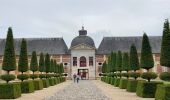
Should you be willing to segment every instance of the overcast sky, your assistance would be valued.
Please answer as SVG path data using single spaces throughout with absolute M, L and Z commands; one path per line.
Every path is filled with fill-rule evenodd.
M 166 18 L 170 18 L 170 0 L 0 0 L 0 38 L 5 38 L 6 36 L 7 29 L 10 25 L 13 29 L 13 33 L 15 38 L 50 37 L 63 37 L 69 47 L 72 39 L 78 35 L 78 31 L 83 24 L 88 33 L 88 35 L 92 37 L 96 44 L 97 48 L 103 37 L 110 36 L 141 36 L 145 31 L 149 35 L 162 35 L 163 23 Z

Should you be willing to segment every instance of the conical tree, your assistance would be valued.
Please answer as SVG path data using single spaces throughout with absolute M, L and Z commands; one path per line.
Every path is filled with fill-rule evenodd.
M 102 73 L 106 73 L 106 70 L 107 66 L 106 61 L 105 61 L 102 66 Z
M 161 65 L 166 67 L 170 67 L 170 33 L 169 22 L 167 18 L 164 24 L 163 34 L 162 38 L 161 51 L 160 63 Z
M 15 56 L 14 43 L 12 29 L 13 28 L 9 27 L 8 30 L 7 36 L 5 44 L 5 48 L 3 60 L 2 69 L 6 71 L 7 71 L 8 75 L 10 71 L 12 71 L 16 70 L 16 61 Z
M 34 75 L 34 72 L 38 71 L 38 67 L 37 56 L 35 50 L 34 52 L 33 50 L 32 55 L 30 66 L 30 69 L 33 73 Z
M 48 53 L 47 53 L 45 57 L 45 61 L 46 73 L 49 73 L 50 71 L 50 57 Z
M 22 39 L 21 46 L 20 54 L 19 59 L 18 65 L 18 69 L 23 75 L 23 71 L 24 72 L 28 71 L 28 59 L 27 48 L 27 44 L 25 39 Z
M 40 73 L 45 72 L 45 67 L 44 54 L 42 53 L 40 53 L 39 66 L 39 71 L 42 72 Z
M 130 70 L 129 65 L 129 54 L 126 52 L 124 52 L 123 55 L 122 65 L 122 69 L 123 71 L 127 71 L 128 72 Z
M 136 48 L 134 44 L 132 44 L 130 50 L 130 70 L 134 70 L 135 73 L 137 69 L 138 71 L 140 69 L 139 65 L 139 61 L 137 52 Z
M 15 57 L 14 44 L 12 29 L 10 26 L 8 29 L 7 36 L 5 44 L 5 47 L 3 60 L 2 69 L 8 72 L 6 73 L 8 74 L 2 75 L 1 74 L 1 79 L 6 81 L 8 83 L 10 81 L 15 79 L 15 76 L 14 75 L 10 75 L 9 72 L 12 71 L 16 70 L 16 61 Z
M 55 60 L 51 59 L 50 67 L 50 71 L 51 73 L 54 72 L 54 61 Z
M 149 70 L 149 69 L 154 67 L 154 63 L 153 59 L 152 52 L 148 37 L 146 34 L 147 33 L 144 33 L 142 43 L 141 55 L 140 64 L 141 68 L 143 68 L 147 70 L 148 72 Z
M 111 62 L 112 67 L 111 65 L 111 71 L 114 72 L 116 71 L 116 53 L 114 52 L 112 52 L 111 57 L 112 58 L 111 60 L 112 64 Z
M 122 54 L 120 50 L 119 50 L 116 57 L 116 67 L 117 71 L 120 71 L 121 73 L 122 69 Z

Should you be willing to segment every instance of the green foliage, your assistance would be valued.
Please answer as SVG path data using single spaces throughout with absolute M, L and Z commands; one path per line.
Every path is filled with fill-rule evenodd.
M 11 74 L 4 74 L 6 75 L 1 75 L 1 79 L 7 82 L 8 83 L 10 81 L 14 80 L 16 78 L 15 75 Z
M 122 71 L 127 71 L 128 72 L 130 70 L 129 65 L 130 61 L 129 63 L 129 56 L 128 52 L 124 52 L 123 54 L 122 65 Z
M 49 82 L 50 86 L 54 86 L 54 78 L 49 78 Z
M 25 81 L 21 82 L 21 89 L 22 93 L 30 93 L 34 92 L 34 84 L 32 80 L 28 80 L 30 81 Z
M 129 78 L 129 73 L 121 73 L 123 77 Z
M 154 98 L 155 96 L 155 94 L 157 87 L 158 84 L 164 84 L 161 82 L 155 82 L 157 81 L 150 82 L 142 81 L 138 81 L 136 93 L 138 97 L 139 96 L 145 98 Z
M 49 83 L 49 79 L 42 79 L 43 85 L 44 88 L 48 88 L 50 86 Z
M 144 72 L 144 74 L 143 72 L 141 76 L 143 79 L 147 79 L 148 81 L 149 83 L 151 79 L 156 79 L 157 78 L 157 74 L 154 72 Z
M 170 31 L 168 19 L 166 19 L 165 23 L 164 21 L 164 26 L 162 40 L 161 49 L 160 64 L 163 66 L 170 67 Z
M 116 53 L 115 52 L 111 52 L 111 54 L 108 58 L 108 62 L 107 66 L 108 64 L 107 68 L 107 72 L 115 72 L 116 70 Z
M 51 59 L 50 66 L 50 71 L 51 73 L 54 72 L 55 63 L 53 59 Z
M 118 51 L 117 55 L 116 56 L 116 70 L 118 71 L 122 71 L 122 55 L 121 51 Z
M 34 90 L 42 90 L 43 88 L 43 84 L 42 80 L 38 79 L 40 80 L 36 80 L 32 81 L 34 82 Z
M 45 57 L 45 61 L 46 73 L 49 73 L 50 71 L 50 57 L 48 53 L 47 53 Z
M 139 61 L 137 52 L 136 48 L 134 44 L 132 44 L 130 50 L 130 69 L 135 71 L 140 69 L 139 65 Z
M 38 67 L 37 56 L 35 50 L 34 52 L 33 50 L 32 55 L 30 66 L 30 69 L 33 73 L 34 75 L 34 72 L 38 71 Z
M 122 79 L 124 78 L 120 79 L 120 81 L 119 88 L 122 89 L 126 89 L 127 87 L 127 85 L 128 79 Z
M 25 80 L 27 80 L 29 77 L 29 75 L 25 74 L 20 74 L 16 76 L 18 77 L 17 78 L 22 81 Z
M 140 63 L 140 67 L 146 69 L 148 72 L 149 69 L 154 67 L 154 63 L 152 53 L 151 47 L 149 41 L 148 37 L 144 32 L 142 43 L 141 56 Z
M 45 61 L 43 53 L 40 53 L 39 66 L 39 71 L 41 72 L 45 72 Z
M 120 83 L 120 78 L 115 78 L 114 85 L 116 87 L 118 87 Z
M 115 78 L 111 77 L 111 85 L 114 85 L 114 82 Z
M 135 80 L 129 79 L 127 83 L 127 91 L 130 92 L 136 92 L 136 91 L 138 80 Z
M 130 77 L 133 77 L 136 81 L 137 78 L 141 76 L 141 74 L 137 72 L 131 72 L 130 75 Z
M 6 71 L 7 71 L 8 75 L 10 70 L 11 71 L 16 70 L 16 61 L 15 57 L 14 44 L 13 35 L 11 26 L 10 28 L 9 26 L 7 36 L 5 44 L 5 47 L 3 60 L 2 69 Z
M 170 100 L 170 85 L 166 85 L 160 84 L 161 85 L 157 85 L 156 93 L 155 96 L 155 100 Z
M 6 84 L 7 83 L 3 84 L 0 84 L 0 99 L 13 99 L 17 98 L 21 96 L 21 88 L 20 83 L 12 83 Z
M 23 72 L 21 73 L 28 71 L 28 61 L 27 48 L 27 44 L 25 39 L 22 39 L 21 46 L 20 54 L 19 58 L 18 67 L 18 71 Z
M 102 73 L 106 73 L 107 72 L 106 68 L 107 70 L 107 66 L 106 61 L 105 61 L 102 66 Z
M 39 77 L 41 79 L 46 78 L 46 74 L 40 74 Z
M 166 81 L 170 81 L 170 72 L 162 72 L 159 77 L 161 78 L 159 79 Z
M 38 78 L 38 75 L 36 74 L 30 74 L 30 78 L 34 80 L 34 79 Z
M 64 70 L 63 63 L 60 63 L 59 68 L 60 66 L 59 71 L 60 74 L 64 73 Z

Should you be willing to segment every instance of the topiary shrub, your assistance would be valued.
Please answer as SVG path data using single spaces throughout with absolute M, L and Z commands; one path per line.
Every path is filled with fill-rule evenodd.
M 141 76 L 143 79 L 147 79 L 148 81 L 149 83 L 151 79 L 156 79 L 157 78 L 157 74 L 154 72 L 144 72 L 144 74 L 143 72 Z
M 118 87 L 120 83 L 120 78 L 116 78 L 114 84 L 115 87 Z
M 6 75 L 1 75 L 1 79 L 7 82 L 8 83 L 10 81 L 14 80 L 16 78 L 15 75 L 9 74 L 4 74 Z
M 130 75 L 130 77 L 134 78 L 136 80 L 139 76 L 140 78 L 141 74 L 137 72 L 131 72 Z
M 46 78 L 46 74 L 40 74 L 39 77 L 41 79 Z
M 30 78 L 34 80 L 34 79 L 38 78 L 38 75 L 36 74 L 32 74 L 31 73 Z
M 136 92 L 136 91 L 138 80 L 129 79 L 127 83 L 127 89 L 125 89 L 129 92 Z
M 21 96 L 21 88 L 20 83 L 12 83 L 6 84 L 7 83 L 3 84 L 0 84 L 0 99 L 13 99 L 17 98 Z
M 49 79 L 42 79 L 43 85 L 44 88 L 48 88 L 50 86 L 49 83 Z
M 53 78 L 55 86 L 57 83 L 57 78 Z
M 127 85 L 128 79 L 122 79 L 124 78 L 120 79 L 120 81 L 119 88 L 122 89 L 126 89 L 127 87 Z
M 154 98 L 155 96 L 155 94 L 157 87 L 158 84 L 163 84 L 163 82 L 158 82 L 154 81 L 150 82 L 144 81 L 138 81 L 136 93 L 138 97 L 139 96 L 145 98 Z
M 122 73 L 123 78 L 124 77 L 129 78 L 130 74 L 129 76 L 129 73 Z
M 51 75 L 50 74 L 46 74 L 46 78 L 51 78 Z
M 32 80 L 28 80 L 30 81 L 25 81 L 21 82 L 21 92 L 24 93 L 30 93 L 34 92 L 34 84 Z
M 159 77 L 160 79 L 166 81 L 170 81 L 170 72 L 162 72 Z
M 43 84 L 42 80 L 35 80 L 33 81 L 34 83 L 34 90 L 42 90 L 43 88 Z
M 163 84 L 159 84 L 161 85 L 157 85 L 157 88 L 155 96 L 155 100 L 170 100 L 170 84 L 165 84 L 167 85 Z
M 52 78 L 50 78 L 49 81 L 50 86 L 54 86 L 54 79 Z
M 25 74 L 19 74 L 21 75 L 17 75 L 17 78 L 22 81 L 28 79 L 29 77 L 29 75 Z
M 112 77 L 111 80 L 111 85 L 114 85 L 114 80 L 116 79 Z

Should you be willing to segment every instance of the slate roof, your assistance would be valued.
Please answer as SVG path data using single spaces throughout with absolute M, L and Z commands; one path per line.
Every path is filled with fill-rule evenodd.
M 85 44 L 91 47 L 94 47 L 95 49 L 95 44 L 92 38 L 88 36 L 84 35 L 81 35 L 76 37 L 72 40 L 71 45 L 71 47 L 69 48 L 71 48 L 80 44 Z
M 27 41 L 28 55 L 31 55 L 32 51 L 34 51 L 34 50 L 38 53 L 36 54 L 40 54 L 40 52 L 52 54 L 67 54 L 68 52 L 68 48 L 63 39 L 64 38 L 26 38 Z M 19 55 L 21 42 L 22 39 L 19 38 L 14 40 L 15 42 L 16 55 Z M 5 39 L 0 39 L 0 55 L 3 55 L 4 49 Z
M 129 52 L 131 44 L 134 43 L 137 49 L 138 53 L 140 53 L 141 52 L 142 38 L 141 36 L 136 36 L 138 37 L 104 37 L 102 41 L 97 50 L 96 54 L 110 54 L 112 50 L 113 51 L 118 51 L 118 50 Z M 155 53 L 160 53 L 161 40 L 161 36 L 150 36 L 149 38 L 152 49 L 152 52 Z

